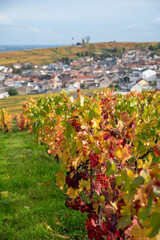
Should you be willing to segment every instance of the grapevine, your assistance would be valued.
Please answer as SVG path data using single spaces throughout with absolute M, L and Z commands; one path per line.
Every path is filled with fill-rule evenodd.
M 12 127 L 12 121 L 13 119 L 11 115 L 8 115 L 7 111 L 6 109 L 2 109 L 1 111 L 0 109 L 0 131 L 4 132 L 2 133 L 6 133 L 10 131 L 11 131 Z
M 130 93 L 126 95 L 116 94 L 109 90 L 104 90 L 100 93 L 96 92 L 93 97 L 85 96 L 78 92 L 77 99 L 70 96 L 64 91 L 57 97 L 47 97 L 44 99 L 39 99 L 37 103 L 31 100 L 26 104 L 24 113 L 30 121 L 32 131 L 38 142 L 42 142 L 48 146 L 48 153 L 60 159 L 61 169 L 56 175 L 57 181 L 57 185 L 68 194 L 65 203 L 67 207 L 82 212 L 87 212 L 86 227 L 89 239 L 103 240 L 104 239 L 158 239 L 160 228 L 160 129 L 160 92 L 153 91 L 138 93 Z

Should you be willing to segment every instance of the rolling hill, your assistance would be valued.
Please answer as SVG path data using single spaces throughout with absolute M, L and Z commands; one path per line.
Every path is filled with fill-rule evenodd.
M 53 48 L 48 48 L 29 50 L 12 52 L 0 53 L 0 65 L 8 65 L 19 62 L 24 63 L 24 62 L 37 64 L 38 65 L 51 63 L 59 61 L 63 58 L 68 58 L 69 60 L 74 59 L 75 59 L 80 56 L 90 55 L 95 54 L 99 55 L 104 54 L 106 56 L 110 54 L 115 54 L 119 56 L 122 52 L 123 50 L 136 49 L 146 49 L 150 46 L 156 47 L 159 43 L 157 42 L 146 42 L 142 43 L 132 42 L 102 42 L 100 43 L 91 43 L 87 44 L 86 43 L 84 47 L 77 47 L 69 46 Z

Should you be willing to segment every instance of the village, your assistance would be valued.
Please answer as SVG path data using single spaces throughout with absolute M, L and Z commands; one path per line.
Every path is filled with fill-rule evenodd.
M 29 63 L 13 63 L 10 67 L 3 65 L 0 66 L 0 99 L 2 99 L 9 96 L 9 89 L 16 89 L 17 93 L 21 95 L 30 94 L 49 93 L 60 92 L 63 88 L 67 91 L 74 91 L 80 88 L 83 89 L 95 89 L 107 87 L 114 87 L 115 91 L 126 93 L 130 91 L 136 91 L 140 92 L 144 89 L 160 89 L 160 56 L 152 54 L 152 51 L 148 50 L 128 50 L 123 52 L 122 57 L 117 57 L 114 55 L 105 58 L 100 56 L 84 56 L 66 63 L 65 61 L 37 66 L 37 65 Z

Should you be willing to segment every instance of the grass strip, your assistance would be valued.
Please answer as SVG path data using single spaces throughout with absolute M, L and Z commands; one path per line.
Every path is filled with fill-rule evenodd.
M 33 144 L 34 140 L 33 137 L 26 132 L 18 132 L 14 128 L 14 132 L 5 134 L 0 133 L 0 195 L 0 240 L 28 240 L 63 239 L 86 239 L 85 237 L 86 233 L 84 216 L 80 213 L 76 211 L 73 211 L 65 207 L 65 194 L 56 186 L 54 174 L 59 170 L 59 166 L 53 158 L 47 154 L 45 146 Z

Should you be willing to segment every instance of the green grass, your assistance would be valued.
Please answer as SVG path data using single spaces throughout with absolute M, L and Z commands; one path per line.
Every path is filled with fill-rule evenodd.
M 14 128 L 14 132 L 5 134 L 0 133 L 0 203 L 0 240 L 28 240 L 62 239 L 67 236 L 71 239 L 85 239 L 86 233 L 84 216 L 79 212 L 65 208 L 65 194 L 55 185 L 55 173 L 59 170 L 59 166 L 53 158 L 47 154 L 44 146 L 35 144 L 33 137 L 26 132 L 17 132 Z

